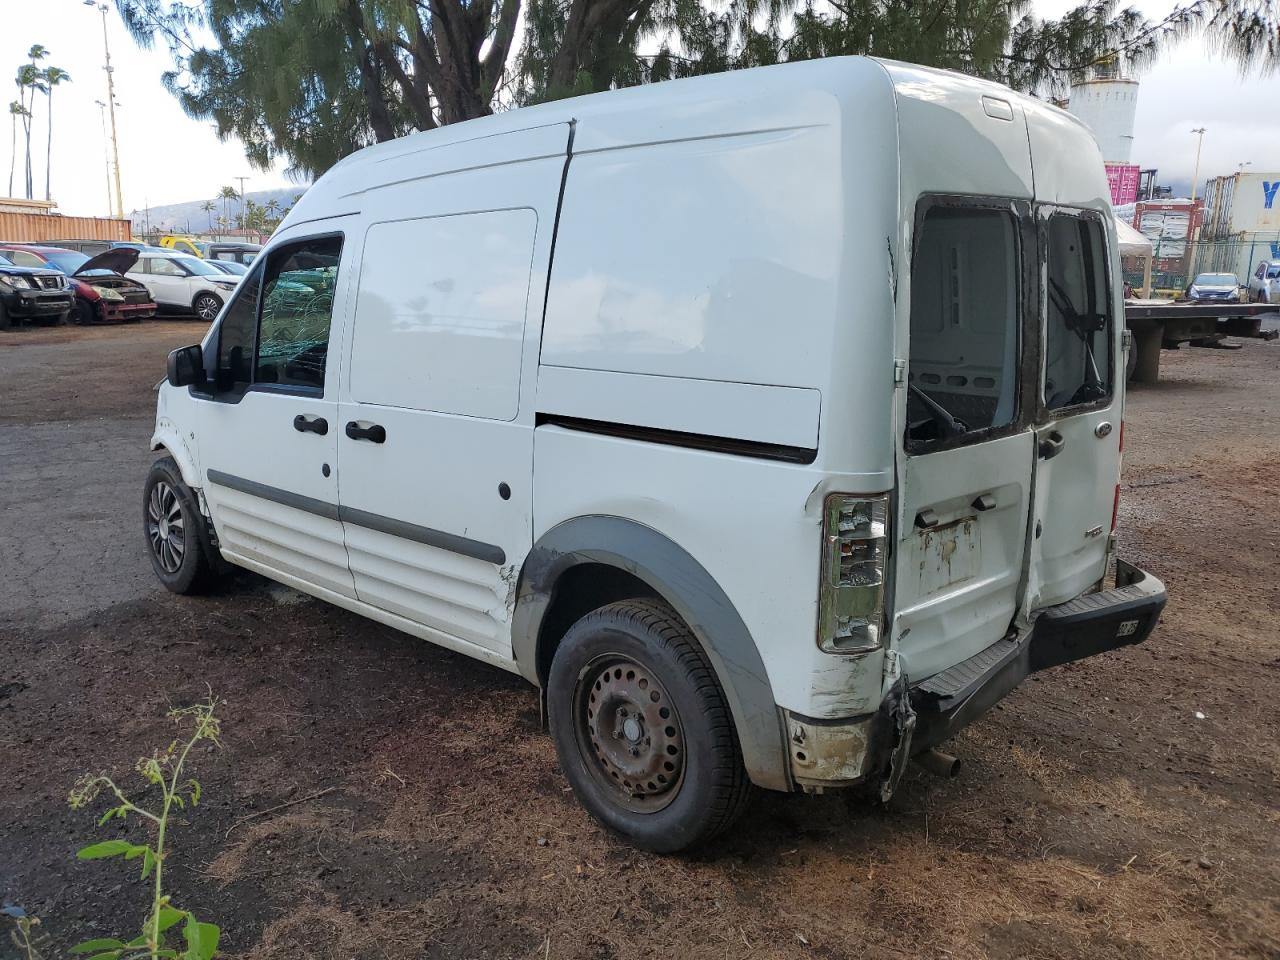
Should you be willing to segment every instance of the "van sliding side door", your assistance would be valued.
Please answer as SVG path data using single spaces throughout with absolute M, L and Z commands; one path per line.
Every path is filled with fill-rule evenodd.
M 358 599 L 415 625 L 418 633 L 472 654 L 507 660 L 511 655 L 510 621 L 518 572 L 532 541 L 532 456 L 539 334 L 554 227 L 570 127 L 559 124 L 434 149 L 405 158 L 405 169 L 386 171 L 388 185 L 365 192 L 367 218 L 338 417 L 338 457 L 341 464 L 340 512 Z M 432 162 L 451 172 L 426 177 Z

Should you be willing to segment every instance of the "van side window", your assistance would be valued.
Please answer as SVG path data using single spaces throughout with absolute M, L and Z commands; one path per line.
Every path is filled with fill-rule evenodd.
M 537 216 L 532 209 L 513 209 L 373 224 L 367 231 L 360 272 L 351 362 L 351 396 L 357 402 L 499 420 L 514 420 L 518 410 L 521 362 Z
M 258 297 L 261 285 L 262 268 L 250 272 L 238 285 L 234 297 L 223 313 L 219 324 L 217 357 L 213 380 L 217 392 L 221 393 L 245 389 L 252 381 L 252 369 L 257 326 Z
M 334 296 L 342 245 L 341 237 L 329 236 L 311 239 L 279 248 L 269 256 L 263 276 L 260 321 L 257 346 L 254 382 L 315 389 L 323 389 Z
M 1049 410 L 1096 402 L 1111 397 L 1111 326 L 1105 255 L 1105 240 L 1099 221 L 1063 214 L 1055 214 L 1048 219 L 1047 288 L 1047 320 L 1045 350 L 1044 403 Z
M 912 266 L 906 445 L 918 453 L 935 445 L 1013 423 L 1017 417 L 1020 261 L 1019 227 L 1012 213 L 1003 210 L 938 205 L 929 209 L 919 224 Z

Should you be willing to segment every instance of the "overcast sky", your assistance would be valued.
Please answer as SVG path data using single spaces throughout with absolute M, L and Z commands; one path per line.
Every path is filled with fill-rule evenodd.
M 1236 171 L 1238 163 L 1249 161 L 1253 171 L 1280 171 L 1280 119 L 1274 105 L 1280 101 L 1280 77 L 1240 77 L 1234 67 L 1214 60 L 1197 40 L 1168 52 L 1161 62 L 1141 76 L 1133 161 L 1144 167 L 1159 167 L 1162 182 L 1190 182 L 1196 141 L 1189 131 L 1194 127 L 1206 126 L 1200 178 Z M 117 114 L 125 212 L 151 205 L 213 197 L 222 185 L 240 186 L 234 177 L 245 174 L 247 191 L 289 185 L 284 169 L 265 172 L 250 169 L 238 142 L 219 143 L 211 125 L 189 119 L 159 83 L 169 63 L 166 50 L 140 51 L 122 27 L 112 3 L 107 20 L 116 81 Z M 12 76 L 34 42 L 50 49 L 49 63 L 70 71 L 74 82 L 58 87 L 54 94 L 53 195 L 63 213 L 99 215 L 108 212 L 102 125 L 96 100 L 106 101 L 101 13 L 79 0 L 1 0 L 7 16 L 0 37 L 0 75 Z M 44 198 L 46 107 L 43 96 L 37 100 L 37 118 L 32 153 L 38 197 Z M 1075 4 L 1070 0 L 1037 0 L 1036 11 L 1043 17 L 1055 17 Z M 1143 0 L 1138 6 L 1151 19 L 1165 15 L 1174 5 L 1166 0 Z M 15 193 L 22 195 L 22 134 L 19 128 Z M 8 167 L 0 169 L 0 193 L 7 192 Z

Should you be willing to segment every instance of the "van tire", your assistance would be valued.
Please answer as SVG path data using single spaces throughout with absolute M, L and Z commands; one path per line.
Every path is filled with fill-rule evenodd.
M 149 558 L 159 580 L 169 591 L 183 595 L 202 593 L 212 585 L 221 569 L 214 559 L 214 548 L 209 541 L 205 520 L 193 492 L 183 481 L 180 471 L 171 456 L 154 461 L 144 486 L 143 507 L 143 532 Z M 180 520 L 181 531 L 174 531 L 175 520 Z
M 11 320 L 4 304 L 0 301 L 0 330 L 7 330 L 11 328 Z
M 665 602 L 647 599 L 614 602 L 588 613 L 568 630 L 554 655 L 547 686 L 548 721 L 562 766 L 578 800 L 595 819 L 636 846 L 658 853 L 673 853 L 706 842 L 726 830 L 741 815 L 751 791 L 731 715 L 716 676 L 688 627 Z M 612 762 L 619 758 L 647 782 L 627 782 L 627 768 Z M 592 726 L 608 715 L 611 731 Z

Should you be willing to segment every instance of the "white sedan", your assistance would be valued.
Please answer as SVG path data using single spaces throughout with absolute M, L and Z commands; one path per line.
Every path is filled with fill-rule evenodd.
M 134 267 L 125 275 L 144 284 L 162 310 L 192 311 L 202 320 L 211 321 L 216 317 L 229 293 L 235 289 L 238 279 L 216 268 L 200 258 L 180 253 L 148 249 L 142 252 Z

